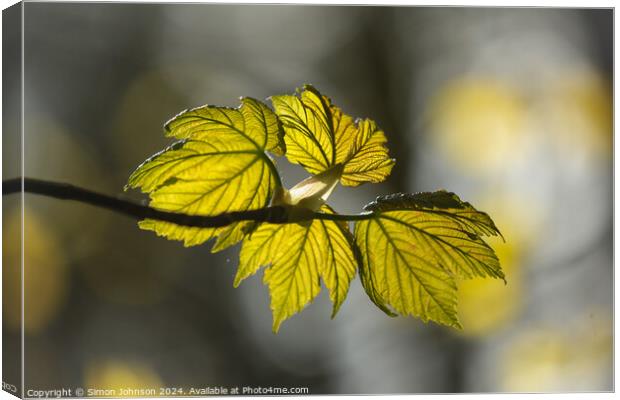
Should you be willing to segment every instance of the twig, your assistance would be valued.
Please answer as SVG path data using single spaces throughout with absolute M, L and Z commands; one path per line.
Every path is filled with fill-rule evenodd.
M 238 221 L 250 221 L 276 223 L 284 223 L 289 222 L 287 208 L 280 206 L 272 206 L 255 210 L 235 211 L 212 216 L 194 215 L 163 211 L 115 197 L 102 194 L 69 184 L 30 178 L 15 178 L 2 181 L 2 196 L 22 192 L 26 192 L 66 200 L 72 200 L 106 209 L 132 217 L 138 220 L 147 219 L 153 219 L 190 227 L 213 228 L 226 226 Z M 347 221 L 369 219 L 373 214 L 344 215 L 319 213 L 315 212 L 308 215 L 308 220 L 318 219 Z

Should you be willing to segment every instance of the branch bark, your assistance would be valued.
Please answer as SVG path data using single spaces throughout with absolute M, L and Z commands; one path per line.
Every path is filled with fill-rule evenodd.
M 281 206 L 272 206 L 256 210 L 236 211 L 212 216 L 192 215 L 180 213 L 162 211 L 127 200 L 99 193 L 69 184 L 23 177 L 10 179 L 2 181 L 2 195 L 7 195 L 24 192 L 65 200 L 72 200 L 117 212 L 138 220 L 147 219 L 153 219 L 190 227 L 210 228 L 223 227 L 239 221 L 250 221 L 276 223 L 288 223 L 288 209 Z M 308 215 L 308 220 L 318 219 L 348 221 L 366 219 L 372 217 L 370 213 L 354 215 L 325 214 L 316 212 Z

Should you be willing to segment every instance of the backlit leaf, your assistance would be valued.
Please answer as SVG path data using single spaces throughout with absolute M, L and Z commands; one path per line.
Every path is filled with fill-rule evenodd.
M 266 266 L 264 281 L 268 286 L 271 294 L 271 307 L 273 314 L 273 329 L 276 333 L 283 321 L 301 310 L 319 294 L 321 278 L 329 291 L 333 306 L 332 318 L 336 314 L 347 294 L 350 282 L 357 269 L 358 262 L 352 246 L 353 240 L 346 223 L 320 220 L 299 224 L 295 223 L 283 224 L 262 224 L 243 240 L 240 256 L 240 262 L 234 284 L 238 286 L 242 280 L 255 273 L 262 267 Z M 325 204 L 320 211 L 327 213 L 335 213 Z
M 355 228 L 355 240 L 361 251 L 363 261 L 360 272 L 362 283 L 371 300 L 382 309 L 392 315 L 391 309 L 399 314 L 416 316 L 425 321 L 431 320 L 460 329 L 457 313 L 457 282 L 459 278 L 470 278 L 476 276 L 487 276 L 504 279 L 497 257 L 492 249 L 482 240 L 481 236 L 499 236 L 499 232 L 487 214 L 475 210 L 469 203 L 463 202 L 453 193 L 439 191 L 432 193 L 421 193 L 410 195 L 399 194 L 381 197 L 364 208 L 374 213 L 370 219 L 357 222 Z
M 354 120 L 332 104 L 330 99 L 322 95 L 310 85 L 306 85 L 297 95 L 288 95 L 272 96 L 272 102 L 276 113 L 280 119 L 285 131 L 286 155 L 290 162 L 302 165 L 311 174 L 316 175 L 338 164 L 344 165 L 341 181 L 342 185 L 355 186 L 365 182 L 381 182 L 389 175 L 395 161 L 389 157 L 384 133 L 370 120 Z
M 206 106 L 183 112 L 167 123 L 165 127 L 167 135 L 181 140 L 147 160 L 136 169 L 129 179 L 128 187 L 139 188 L 144 192 L 149 193 L 151 206 L 158 209 L 194 215 L 214 215 L 226 212 L 263 208 L 267 206 L 280 180 L 274 165 L 265 150 L 280 154 L 284 151 L 278 120 L 272 111 L 262 103 L 250 98 L 242 98 L 240 107 L 236 109 Z M 251 222 L 244 222 L 221 228 L 204 228 L 186 227 L 166 222 L 147 219 L 139 223 L 141 228 L 154 231 L 159 235 L 176 240 L 182 240 L 186 246 L 198 245 L 220 234 L 213 251 L 221 250 L 240 241 Z
M 358 127 L 350 152 L 350 158 L 346 158 L 342 161 L 337 157 L 337 162 L 344 162 L 345 167 L 341 181 L 343 185 L 350 186 L 357 186 L 362 183 L 367 182 L 381 182 L 389 176 L 394 165 L 395 161 L 388 156 L 388 151 L 385 145 L 387 141 L 384 132 L 378 128 L 374 121 L 367 119 L 358 121 Z

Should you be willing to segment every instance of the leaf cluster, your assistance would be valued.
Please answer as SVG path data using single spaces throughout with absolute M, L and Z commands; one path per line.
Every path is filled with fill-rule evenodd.
M 395 163 L 389 156 L 384 132 L 371 119 L 353 119 L 312 86 L 307 85 L 293 94 L 270 97 L 272 108 L 257 99 L 242 98 L 239 108 L 204 106 L 182 112 L 165 124 L 165 135 L 178 140 L 141 164 L 129 177 L 128 188 L 139 188 L 149 195 L 152 208 L 191 215 L 215 215 L 235 211 L 255 210 L 275 205 L 286 207 L 287 223 L 243 221 L 219 228 L 188 227 L 151 219 L 139 222 L 140 227 L 172 240 L 179 240 L 189 247 L 215 239 L 212 252 L 220 251 L 241 241 L 240 260 L 234 286 L 264 267 L 264 281 L 270 291 L 274 333 L 283 321 L 300 311 L 319 294 L 322 282 L 329 292 L 334 317 L 347 296 L 351 280 L 359 272 L 362 284 L 370 299 L 389 316 L 410 315 L 460 329 L 457 311 L 457 281 L 477 276 L 505 279 L 496 255 L 482 237 L 499 235 L 499 231 L 489 216 L 447 191 L 381 196 L 365 207 L 365 213 L 355 216 L 340 216 L 325 202 L 338 183 L 348 186 L 380 182 L 388 177 Z M 289 162 L 301 165 L 311 176 L 289 189 L 283 187 L 273 155 L 284 156 Z M 356 220 L 353 232 L 345 220 Z M 313 218 L 318 210 L 322 218 Z

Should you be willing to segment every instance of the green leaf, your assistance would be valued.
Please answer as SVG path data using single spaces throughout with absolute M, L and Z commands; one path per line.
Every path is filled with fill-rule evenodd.
M 304 224 L 291 223 L 287 224 L 262 224 L 243 240 L 238 271 L 234 283 L 236 288 L 244 279 L 258 271 L 261 267 L 268 266 L 264 275 L 264 281 L 269 287 L 271 298 L 271 307 L 273 314 L 273 329 L 276 333 L 283 321 L 301 310 L 318 295 L 320 288 L 320 279 L 322 279 L 329 292 L 333 305 L 332 319 L 346 297 L 350 283 L 357 269 L 358 259 L 353 249 L 353 239 L 346 223 L 322 220 L 315 220 Z M 326 213 L 335 213 L 325 204 L 320 210 Z
M 267 206 L 276 188 L 280 186 L 280 179 L 272 161 L 265 151 L 282 154 L 284 150 L 281 130 L 276 116 L 265 104 L 250 98 L 242 98 L 240 107 L 236 109 L 206 106 L 183 112 L 168 122 L 165 127 L 166 135 L 183 139 L 150 158 L 140 165 L 129 178 L 128 187 L 139 188 L 150 195 L 150 205 L 157 209 L 195 215 L 214 215 L 231 211 L 239 211 L 262 208 Z M 159 235 L 175 240 L 182 240 L 185 246 L 197 245 L 220 235 L 212 251 L 219 251 L 241 240 L 245 231 L 251 226 L 251 222 L 243 222 L 220 228 L 198 228 L 181 226 L 170 223 L 147 219 L 138 224 L 142 229 L 153 230 Z
M 461 278 L 470 278 L 476 276 L 487 276 L 504 279 L 497 256 L 481 237 L 499 235 L 499 231 L 487 214 L 475 210 L 469 203 L 463 202 L 453 193 L 439 191 L 433 193 L 401 194 L 381 197 L 364 208 L 374 213 L 370 219 L 357 222 L 355 228 L 355 240 L 360 249 L 363 260 L 360 271 L 363 286 L 373 302 L 389 314 L 413 315 L 425 321 L 430 320 L 460 329 L 457 313 L 457 281 Z
M 338 164 L 344 165 L 341 183 L 348 186 L 356 186 L 365 182 L 380 182 L 388 178 L 395 161 L 389 157 L 384 133 L 369 119 L 355 121 L 331 103 L 330 99 L 322 95 L 310 85 L 306 85 L 297 95 L 273 96 L 271 100 L 275 110 L 282 123 L 285 133 L 284 139 L 287 147 L 286 157 L 293 163 L 300 164 L 310 173 L 314 175 L 321 173 Z
M 345 133 L 337 137 L 340 141 L 337 148 L 348 149 L 348 155 L 344 156 L 344 152 L 337 155 L 336 163 L 344 163 L 344 169 L 341 181 L 344 186 L 357 186 L 366 182 L 372 182 L 376 183 L 384 181 L 390 174 L 395 163 L 394 159 L 389 158 L 387 147 L 385 145 L 387 140 L 383 131 L 379 129 L 374 121 L 367 119 L 357 121 L 357 129 L 353 137 Z
M 164 127 L 167 136 L 182 139 L 188 138 L 213 140 L 217 138 L 219 142 L 224 142 L 229 140 L 233 142 L 244 141 L 244 146 L 249 148 L 248 143 L 254 144 L 252 148 L 258 148 L 262 150 L 268 150 L 277 155 L 285 155 L 285 145 L 283 141 L 283 133 L 280 128 L 278 118 L 267 105 L 255 99 L 248 97 L 242 97 L 240 107 L 232 108 L 207 105 L 182 112 L 167 122 Z

